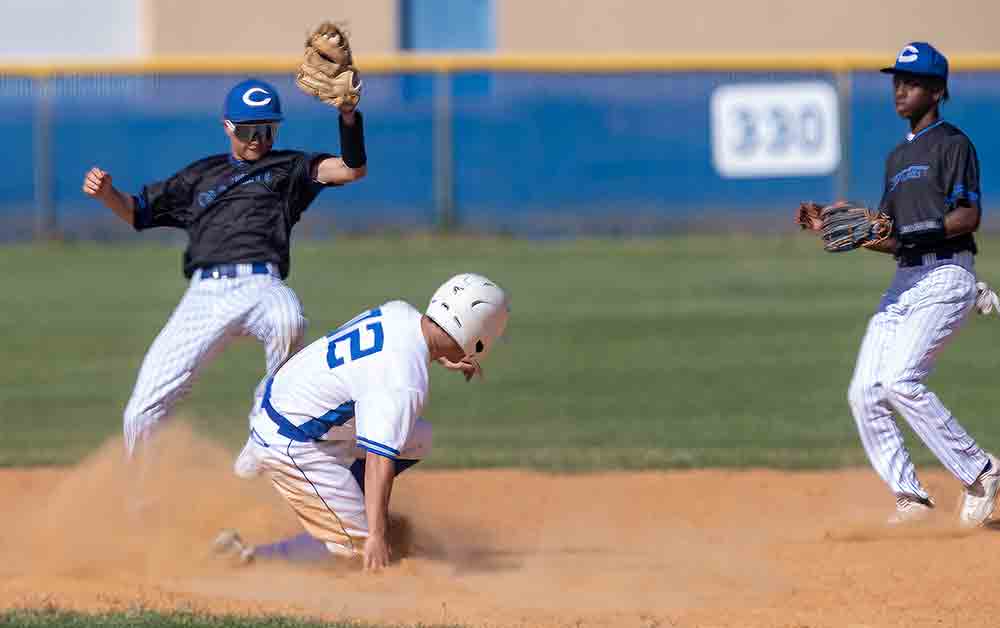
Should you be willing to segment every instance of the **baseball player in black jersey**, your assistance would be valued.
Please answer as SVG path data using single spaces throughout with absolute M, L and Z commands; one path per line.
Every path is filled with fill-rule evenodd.
M 307 322 L 296 294 L 283 282 L 290 269 L 289 253 L 291 230 L 324 187 L 347 184 L 365 177 L 366 165 L 362 114 L 349 104 L 340 108 L 339 125 L 342 156 L 272 149 L 283 116 L 278 92 L 266 82 L 250 79 L 233 86 L 225 101 L 222 124 L 230 145 L 229 152 L 196 161 L 165 180 L 145 185 L 137 195 L 126 194 L 113 187 L 111 174 L 95 167 L 86 174 L 82 190 L 102 203 L 137 230 L 170 226 L 187 231 L 189 242 L 183 258 L 183 270 L 191 285 L 145 356 L 130 400 L 124 412 L 125 443 L 130 456 L 151 430 L 188 393 L 200 369 L 234 337 L 253 336 L 266 346 L 266 377 L 301 346 Z
M 898 269 L 869 324 L 858 358 L 848 397 L 864 447 L 873 466 L 895 494 L 897 507 L 888 522 L 894 524 L 923 519 L 935 505 L 919 481 L 892 411 L 903 417 L 938 459 L 965 487 L 959 521 L 965 526 L 979 526 L 992 516 L 1000 478 L 1000 464 L 993 455 L 982 450 L 925 383 L 938 355 L 964 323 L 977 300 L 974 258 L 977 251 L 973 235 L 980 223 L 981 210 L 979 164 L 974 145 L 964 133 L 941 118 L 939 108 L 948 97 L 948 62 L 932 45 L 916 41 L 902 48 L 893 66 L 881 70 L 892 75 L 897 113 L 910 122 L 910 133 L 887 157 L 883 194 L 879 210 L 893 218 L 892 237 L 866 248 L 894 255 Z M 813 221 L 810 227 L 817 231 L 820 225 Z

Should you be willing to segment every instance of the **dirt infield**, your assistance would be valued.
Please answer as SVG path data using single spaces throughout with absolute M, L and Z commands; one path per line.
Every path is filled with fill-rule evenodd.
M 940 472 L 924 477 L 943 505 L 932 523 L 900 532 L 880 525 L 892 503 L 869 470 L 817 473 L 695 471 L 691 472 L 552 475 L 513 471 L 411 472 L 399 478 L 393 504 L 414 524 L 419 552 L 381 575 L 364 575 L 342 565 L 307 568 L 260 564 L 244 569 L 216 561 L 206 549 L 218 528 L 236 525 L 251 540 L 261 541 L 297 530 L 294 519 L 264 481 L 240 481 L 229 473 L 230 455 L 179 428 L 163 436 L 157 460 L 141 477 L 123 462 L 120 443 L 113 441 L 75 469 L 0 470 L 5 518 L 0 544 L 0 608 L 57 605 L 78 610 L 179 609 L 219 612 L 282 613 L 395 622 L 455 622 L 478 626 L 940 626 L 997 625 L 1000 612 L 995 576 L 1000 566 L 1000 538 L 991 531 L 960 533 L 953 525 L 957 486 Z

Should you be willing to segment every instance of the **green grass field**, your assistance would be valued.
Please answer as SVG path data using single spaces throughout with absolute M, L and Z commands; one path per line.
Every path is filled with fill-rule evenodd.
M 145 611 L 130 613 L 84 614 L 51 609 L 47 610 L 23 610 L 0 612 L 0 628 L 238 628 L 251 625 L 255 628 L 376 628 L 373 624 L 353 622 L 328 622 L 301 620 L 279 616 L 267 617 L 219 616 L 190 613 L 173 613 L 167 614 Z M 448 628 L 442 626 L 423 628 Z
M 812 238 L 790 234 L 777 236 L 680 237 L 657 240 L 537 242 L 497 239 L 367 239 L 296 243 L 290 283 L 305 304 L 311 341 L 365 308 L 399 297 L 422 307 L 435 287 L 453 273 L 472 270 L 489 274 L 513 293 L 513 313 L 507 340 L 488 360 L 486 382 L 466 385 L 458 376 L 435 367 L 428 417 L 435 424 L 436 452 L 426 466 L 453 467 L 525 466 L 557 470 L 731 466 L 821 467 L 865 463 L 846 401 L 846 390 L 864 326 L 892 274 L 892 260 L 877 254 L 825 255 Z M 179 248 L 155 245 L 57 244 L 0 247 L 4 273 L 0 322 L 5 364 L 0 376 L 0 465 L 72 464 L 120 429 L 120 416 L 143 354 L 184 291 Z M 1000 320 L 973 320 L 941 359 L 931 383 L 964 424 L 988 447 L 1000 448 L 994 408 L 1000 407 L 1000 355 L 994 348 Z M 248 339 L 230 347 L 200 378 L 191 397 L 178 409 L 202 431 L 236 451 L 244 441 L 251 392 L 263 370 L 263 350 Z M 980 274 L 1000 280 L 1000 264 L 987 253 Z M 919 461 L 931 460 L 924 448 L 913 445 Z

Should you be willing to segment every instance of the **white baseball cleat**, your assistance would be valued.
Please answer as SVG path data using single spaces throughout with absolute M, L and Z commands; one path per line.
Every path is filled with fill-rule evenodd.
M 896 511 L 887 519 L 887 524 L 891 526 L 912 523 L 925 520 L 929 517 L 935 506 L 934 501 L 929 497 L 924 499 L 909 495 L 898 495 L 896 499 Z
M 232 529 L 226 529 L 219 533 L 213 544 L 213 552 L 220 555 L 232 555 L 236 557 L 240 565 L 246 565 L 254 562 L 254 547 L 249 545 L 245 544 L 238 532 Z
M 980 475 L 973 484 L 965 488 L 960 514 L 960 523 L 962 527 L 970 528 L 982 526 L 993 515 L 997 494 L 1000 487 L 1000 461 L 991 454 L 988 454 L 988 466 Z

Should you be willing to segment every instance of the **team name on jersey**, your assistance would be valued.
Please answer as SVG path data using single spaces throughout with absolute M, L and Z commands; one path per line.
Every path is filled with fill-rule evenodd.
M 233 174 L 228 182 L 220 185 L 211 190 L 204 192 L 198 194 L 198 203 L 200 207 L 205 208 L 214 201 L 217 197 L 233 187 L 257 183 L 269 188 L 273 178 L 271 170 L 269 170 L 247 177 L 239 173 Z
M 902 170 L 890 178 L 890 192 L 895 190 L 900 183 L 916 179 L 922 178 L 931 167 L 928 165 L 912 165 Z

